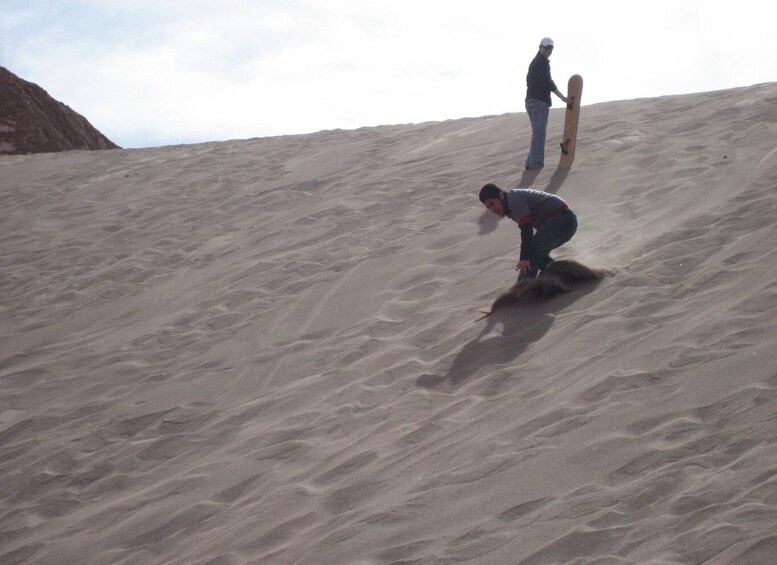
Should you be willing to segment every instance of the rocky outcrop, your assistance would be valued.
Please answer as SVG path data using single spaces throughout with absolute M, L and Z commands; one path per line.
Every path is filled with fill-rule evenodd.
M 0 154 L 16 154 L 82 150 L 114 149 L 118 147 L 90 124 L 88 120 L 61 102 L 54 99 L 43 88 L 22 79 L 0 65 Z

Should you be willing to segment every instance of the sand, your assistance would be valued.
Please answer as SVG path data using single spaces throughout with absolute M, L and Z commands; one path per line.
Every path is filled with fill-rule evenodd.
M 479 312 L 514 283 L 519 232 L 510 220 L 499 221 L 478 202 L 477 191 L 487 181 L 508 189 L 519 185 L 531 131 L 525 113 L 438 122 L 159 148 L 0 157 L 0 562 L 34 564 L 521 564 L 770 563 L 777 548 L 777 83 L 723 91 L 583 106 L 575 166 L 565 176 L 555 172 L 564 108 L 551 110 L 546 167 L 530 184 L 563 196 L 579 216 L 579 231 L 555 256 L 617 271 L 614 276 L 549 300 L 514 305 L 478 322 Z

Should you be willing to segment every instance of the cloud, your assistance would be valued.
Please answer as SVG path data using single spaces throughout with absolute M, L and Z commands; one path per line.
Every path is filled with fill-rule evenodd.
M 522 111 L 526 68 L 541 36 L 552 35 L 558 46 L 551 61 L 554 76 L 562 89 L 569 74 L 582 73 L 586 80 L 584 103 L 714 89 L 774 80 L 777 56 L 769 44 L 775 10 L 769 2 L 740 2 L 734 11 L 729 1 L 681 2 L 662 0 L 642 5 L 606 0 L 591 4 L 562 0 L 546 5 L 527 5 L 509 0 L 456 1 L 280 0 L 221 2 L 198 0 L 136 0 L 128 2 L 13 0 L 4 3 L 1 62 L 18 75 L 38 84 L 82 114 L 111 139 L 126 147 L 252 137 L 391 123 L 414 122 Z

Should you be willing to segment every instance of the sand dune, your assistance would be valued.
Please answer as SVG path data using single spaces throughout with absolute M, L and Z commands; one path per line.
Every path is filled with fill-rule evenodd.
M 163 148 L 0 157 L 0 317 L 0 562 L 39 564 L 519 564 L 770 563 L 777 552 L 777 356 L 777 83 L 724 91 L 583 106 L 577 159 L 567 176 L 547 167 L 531 184 L 561 194 L 579 215 L 580 230 L 556 255 L 616 271 L 615 276 L 545 301 L 514 305 L 476 322 L 479 312 L 513 284 L 519 230 L 485 211 L 476 196 L 488 181 L 509 189 L 519 184 L 530 132 L 525 114 Z M 549 132 L 560 132 L 563 109 L 552 110 Z M 555 164 L 554 135 L 548 137 L 549 164 Z

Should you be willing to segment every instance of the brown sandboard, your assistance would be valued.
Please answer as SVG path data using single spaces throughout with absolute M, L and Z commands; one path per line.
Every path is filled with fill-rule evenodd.
M 571 99 L 566 111 L 564 125 L 564 130 L 561 145 L 561 155 L 558 168 L 570 168 L 575 158 L 575 153 L 577 137 L 583 81 L 582 76 L 576 74 L 571 76 L 568 82 L 568 90 L 567 97 Z

